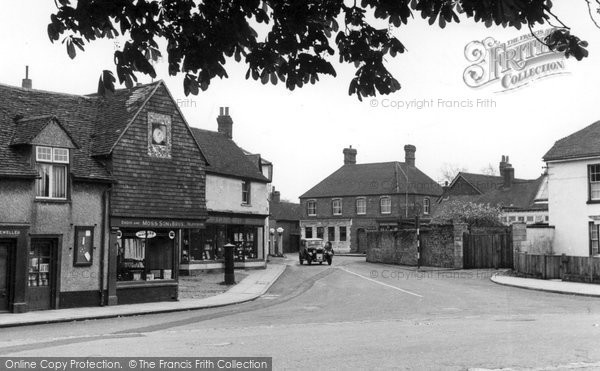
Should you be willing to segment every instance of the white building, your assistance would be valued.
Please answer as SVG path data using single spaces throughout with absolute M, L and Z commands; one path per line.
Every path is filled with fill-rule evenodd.
M 595 123 L 556 142 L 544 157 L 548 170 L 549 211 L 551 224 L 555 226 L 554 253 L 578 256 L 589 256 L 598 255 L 598 230 L 600 223 L 600 121 Z

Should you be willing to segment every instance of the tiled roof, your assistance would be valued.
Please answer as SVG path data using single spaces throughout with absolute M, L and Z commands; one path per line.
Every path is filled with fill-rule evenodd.
M 286 202 L 285 201 L 279 202 L 269 201 L 269 207 L 270 215 L 271 219 L 276 220 L 298 221 L 301 219 L 302 213 L 301 205 L 296 203 Z
M 450 187 L 456 182 L 459 177 L 461 177 L 478 190 L 482 194 L 502 186 L 504 182 L 504 180 L 502 176 L 480 174 L 464 172 L 459 172 L 453 181 Z M 515 179 L 515 181 L 525 181 L 527 180 L 521 179 Z
M 403 193 L 430 195 L 438 196 L 442 194 L 441 186 L 417 168 L 401 162 L 386 162 L 382 163 L 356 164 L 347 164 L 343 166 L 301 196 L 301 198 L 310 198 L 344 196 L 374 195 Z
M 110 174 L 100 163 L 90 156 L 92 131 L 98 110 L 97 100 L 89 97 L 18 88 L 0 84 L 0 175 L 7 176 L 37 176 L 35 169 L 30 165 L 25 152 L 22 148 L 10 146 L 11 142 L 15 136 L 16 118 L 23 119 L 42 116 L 55 116 L 63 128 L 79 147 L 73 150 L 73 160 L 72 173 L 75 178 L 90 179 L 108 181 L 112 180 Z M 19 142 L 25 140 L 41 123 L 37 122 L 30 129 L 22 132 L 18 131 L 16 136 Z
M 556 142 L 549 151 L 543 157 L 544 161 L 560 160 L 565 159 L 572 159 L 585 157 L 600 156 L 600 120 Z
M 232 140 L 226 136 L 218 132 L 201 129 L 192 127 L 191 130 L 206 158 L 209 165 L 206 168 L 206 172 L 247 179 L 268 183 L 268 179 L 264 177 L 259 168 L 257 163 L 253 163 L 244 153 L 240 147 Z

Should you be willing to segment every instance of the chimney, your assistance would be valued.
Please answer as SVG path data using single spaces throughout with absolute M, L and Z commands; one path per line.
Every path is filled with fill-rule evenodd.
M 504 155 L 503 155 L 500 163 L 499 164 L 499 172 L 500 176 L 504 176 L 504 171 L 509 165 L 510 167 L 509 159 L 509 157 Z
M 32 89 L 32 80 L 30 79 L 29 78 L 28 74 L 29 70 L 29 66 L 26 66 L 26 74 L 25 79 L 22 79 L 22 88 L 28 89 Z
M 351 164 L 356 164 L 356 160 L 357 150 L 352 148 L 350 144 L 349 148 L 345 148 L 343 149 L 344 159 L 344 165 Z
M 503 178 L 504 182 L 503 184 L 504 188 L 510 188 L 512 185 L 514 181 L 514 169 L 510 164 L 506 164 L 508 165 L 503 169 Z
M 217 118 L 218 128 L 218 132 L 225 135 L 230 139 L 232 139 L 232 126 L 233 122 L 229 114 L 229 107 L 220 107 L 220 114 Z
M 415 157 L 416 147 L 413 145 L 408 144 L 404 146 L 405 154 L 405 161 L 406 165 L 414 167 L 415 165 Z
M 275 203 L 280 203 L 280 191 L 273 190 L 271 198 L 271 201 Z

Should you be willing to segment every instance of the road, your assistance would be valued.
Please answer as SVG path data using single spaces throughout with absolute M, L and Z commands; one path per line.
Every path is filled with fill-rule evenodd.
M 418 272 L 400 267 L 366 263 L 363 258 L 335 257 L 333 265 L 301 266 L 290 258 L 286 271 L 265 296 L 252 302 L 223 308 L 102 320 L 0 329 L 0 356 L 272 356 L 274 369 L 447 369 L 451 370 L 482 369 L 522 369 L 545 370 L 570 369 L 600 369 L 600 299 L 540 292 L 496 285 L 488 279 L 494 270 Z

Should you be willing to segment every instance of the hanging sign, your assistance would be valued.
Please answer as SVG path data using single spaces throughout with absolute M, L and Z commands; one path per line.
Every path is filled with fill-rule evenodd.
M 174 231 L 170 231 L 168 235 L 170 239 L 174 239 L 175 237 L 175 233 Z
M 156 232 L 149 230 L 142 230 L 135 233 L 138 238 L 148 238 L 148 239 L 156 237 Z

